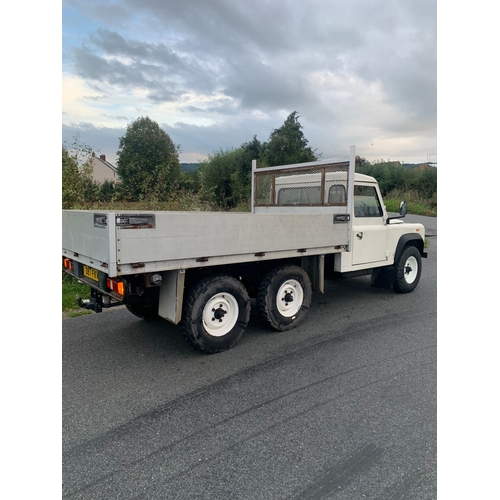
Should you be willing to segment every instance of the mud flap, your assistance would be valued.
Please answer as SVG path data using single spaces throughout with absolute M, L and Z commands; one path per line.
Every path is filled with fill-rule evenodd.
M 179 323 L 182 317 L 182 309 L 184 292 L 185 270 L 180 270 L 168 271 L 163 274 L 163 283 L 160 290 L 159 301 L 159 316 L 175 324 Z
M 372 273 L 371 280 L 371 286 L 379 288 L 388 289 L 393 289 L 393 285 L 395 273 L 394 266 L 386 266 L 379 268 L 375 268 Z

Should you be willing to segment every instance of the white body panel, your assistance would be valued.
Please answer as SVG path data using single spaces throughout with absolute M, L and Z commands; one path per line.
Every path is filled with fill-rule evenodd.
M 94 212 L 90 211 L 74 210 L 62 210 L 62 255 L 76 260 L 92 267 L 104 269 L 111 276 L 116 276 L 117 270 L 117 260 L 115 222 L 114 217 L 109 217 L 110 222 L 107 228 L 100 228 L 94 227 Z
M 93 212 L 63 211 L 63 255 L 85 263 L 101 269 L 107 269 L 109 276 L 129 274 L 133 272 L 152 272 L 220 264 L 253 261 L 264 259 L 330 253 L 345 250 L 349 240 L 346 224 L 333 224 L 333 214 L 262 214 L 215 212 L 140 212 L 144 214 L 154 213 L 157 227 L 144 229 L 128 229 L 116 228 L 116 235 L 111 237 L 109 228 L 102 227 L 98 228 L 93 227 Z M 113 221 L 116 216 L 134 212 L 99 212 L 107 216 L 108 222 Z M 113 263 L 117 265 L 116 274 L 110 272 Z M 141 268 L 131 266 L 140 264 Z M 204 262 L 198 259 L 209 259 Z
M 386 225 L 379 219 L 383 218 L 379 218 L 367 221 L 363 224 L 353 226 L 352 233 L 352 265 L 370 264 L 387 261 L 388 256 L 388 230 Z
M 382 216 L 376 217 L 358 217 L 352 212 L 352 235 L 350 251 L 335 256 L 335 271 L 343 273 L 368 269 L 394 264 L 396 249 L 401 236 L 414 233 L 425 240 L 425 227 L 421 224 L 409 224 L 400 219 L 395 219 L 387 223 L 387 212 L 385 208 L 377 181 L 373 178 L 365 175 L 355 174 L 355 186 L 370 186 L 374 187 L 382 208 Z

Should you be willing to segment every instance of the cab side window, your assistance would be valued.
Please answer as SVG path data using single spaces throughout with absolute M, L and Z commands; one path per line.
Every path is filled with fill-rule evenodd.
M 355 217 L 379 217 L 383 215 L 381 204 L 378 198 L 375 187 L 371 186 L 366 186 L 354 185 L 354 213 Z

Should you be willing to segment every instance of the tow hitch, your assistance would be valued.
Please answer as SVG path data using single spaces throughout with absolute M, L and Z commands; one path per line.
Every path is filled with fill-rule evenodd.
M 83 299 L 78 295 L 75 296 L 78 306 L 81 308 L 92 310 L 96 313 L 102 312 L 102 308 L 109 308 L 121 305 L 120 301 L 112 303 L 110 297 L 99 292 L 91 288 L 91 295 L 90 299 Z

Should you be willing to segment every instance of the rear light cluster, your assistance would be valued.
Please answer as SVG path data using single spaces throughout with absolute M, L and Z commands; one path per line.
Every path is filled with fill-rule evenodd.
M 125 286 L 124 281 L 120 279 L 106 278 L 107 289 L 121 296 L 125 296 Z M 74 261 L 68 258 L 64 258 L 63 263 L 64 269 L 73 273 L 75 273 L 75 265 Z M 95 285 L 97 286 L 103 287 L 103 284 L 97 284 L 101 282 L 100 281 L 96 276 L 95 281 L 96 281 Z M 78 274 L 77 278 L 81 274 L 78 270 L 77 274 Z M 86 266 L 83 266 L 85 270 Z M 161 282 L 161 275 L 160 280 Z
M 109 278 L 108 277 L 106 281 L 108 289 L 118 294 L 123 296 L 124 294 L 124 282 L 120 280 L 116 280 Z
M 64 258 L 63 261 L 64 268 L 70 271 L 74 271 L 74 265 L 72 260 L 68 258 Z

